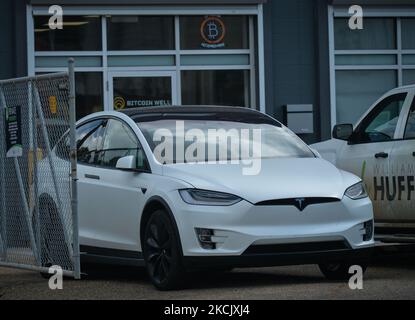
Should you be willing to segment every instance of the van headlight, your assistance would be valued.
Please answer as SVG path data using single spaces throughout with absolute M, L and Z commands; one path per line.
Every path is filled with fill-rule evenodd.
M 368 192 L 367 194 L 366 188 L 363 182 L 360 182 L 350 187 L 345 191 L 345 195 L 351 199 L 354 200 L 362 199 L 368 197 Z
M 231 194 L 219 192 L 205 190 L 193 189 L 183 189 L 179 191 L 180 195 L 184 202 L 193 205 L 218 206 L 230 206 L 235 204 L 241 201 L 241 198 Z

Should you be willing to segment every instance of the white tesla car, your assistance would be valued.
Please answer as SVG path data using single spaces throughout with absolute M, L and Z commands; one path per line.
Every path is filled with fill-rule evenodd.
M 373 246 L 373 210 L 361 179 L 352 174 L 339 170 L 329 162 L 316 156 L 311 149 L 289 130 L 271 117 L 246 108 L 217 107 L 170 107 L 160 108 L 134 109 L 123 112 L 102 112 L 91 115 L 77 122 L 79 210 L 82 261 L 140 265 L 145 265 L 152 281 L 158 289 L 176 288 L 183 280 L 183 274 L 189 270 L 298 264 L 319 264 L 323 273 L 330 279 L 346 279 L 350 265 L 365 264 Z M 240 146 L 253 144 L 259 146 L 259 151 L 233 154 L 236 144 L 225 143 L 237 133 L 241 133 Z M 64 136 L 53 150 L 54 161 L 68 161 L 68 137 Z M 54 207 L 54 191 L 44 189 L 41 209 Z M 217 129 L 226 135 L 224 150 L 218 139 L 204 138 Z M 260 133 L 260 139 L 256 141 L 250 133 Z M 218 157 L 209 151 L 219 149 Z M 45 164 L 43 170 L 49 170 Z

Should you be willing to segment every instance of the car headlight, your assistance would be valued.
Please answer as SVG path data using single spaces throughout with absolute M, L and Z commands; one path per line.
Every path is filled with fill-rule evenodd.
M 226 193 L 205 190 L 193 189 L 184 189 L 179 191 L 180 195 L 184 202 L 193 205 L 220 206 L 230 206 L 235 204 L 241 201 L 242 199 L 234 195 Z
M 368 192 L 367 194 L 366 188 L 363 182 L 360 182 L 350 187 L 345 191 L 345 195 L 351 199 L 356 200 L 368 197 Z

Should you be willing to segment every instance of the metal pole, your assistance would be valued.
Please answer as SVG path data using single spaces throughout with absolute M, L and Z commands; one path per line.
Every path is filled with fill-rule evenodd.
M 22 199 L 24 212 L 25 212 L 26 221 L 28 229 L 31 245 L 33 252 L 35 258 L 39 257 L 38 256 L 36 243 L 33 231 L 33 228 L 31 218 L 30 211 L 26 194 L 24 188 L 23 180 L 22 177 L 19 164 L 17 157 L 14 157 L 13 160 L 14 160 L 14 164 L 16 175 L 18 182 L 20 193 Z
M 0 145 L 1 148 L 0 153 L 0 159 L 1 165 L 0 169 L 1 181 L 1 205 L 0 220 L 1 226 L 0 237 L 1 243 L 0 243 L 2 250 L 2 258 L 5 262 L 7 259 L 7 241 L 6 226 L 7 222 L 6 217 L 7 213 L 6 212 L 6 203 L 5 168 L 5 146 L 2 138 Z M 1 120 L 0 118 L 1 123 L 4 123 L 4 114 L 6 106 L 4 101 L 0 98 L 0 112 Z M 0 96 L 4 97 L 3 91 L 3 87 L 0 85 Z M 0 136 L 6 134 L 1 131 Z
M 36 231 L 36 235 L 37 253 L 38 253 L 37 260 L 40 266 L 42 266 L 42 259 L 41 230 L 39 205 L 38 168 L 38 148 L 37 131 L 36 110 L 33 106 L 33 82 L 29 80 L 29 104 L 31 112 L 32 118 L 32 135 L 33 157 L 33 179 L 32 179 L 34 190 L 33 200 L 34 204 L 35 224 Z
M 77 174 L 77 157 L 76 134 L 76 108 L 75 77 L 74 66 L 75 62 L 73 58 L 70 58 L 68 62 L 69 80 L 69 96 L 70 140 L 71 177 L 72 205 L 73 229 L 73 245 L 74 269 L 74 275 L 75 279 L 80 279 L 81 275 L 80 264 L 79 233 L 78 207 Z

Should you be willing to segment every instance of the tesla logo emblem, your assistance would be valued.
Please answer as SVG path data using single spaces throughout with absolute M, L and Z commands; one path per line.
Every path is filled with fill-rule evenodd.
M 295 199 L 295 206 L 301 211 L 303 211 L 305 209 L 306 205 L 305 200 L 307 199 L 301 198 L 297 198 L 299 199 Z

